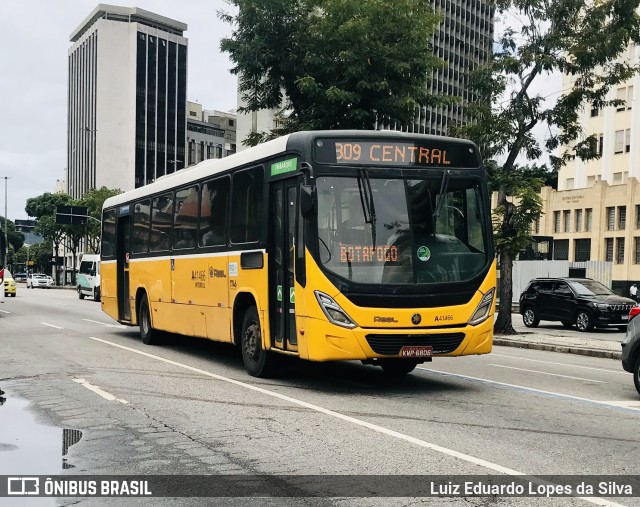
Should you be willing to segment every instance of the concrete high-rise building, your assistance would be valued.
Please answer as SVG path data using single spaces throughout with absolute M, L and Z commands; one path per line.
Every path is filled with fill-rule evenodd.
M 490 1 L 480 0 L 431 0 L 435 11 L 442 15 L 443 20 L 434 37 L 433 44 L 434 55 L 444 60 L 446 65 L 429 76 L 427 87 L 431 94 L 459 97 L 455 104 L 444 107 L 436 107 L 422 108 L 418 113 L 413 125 L 402 129 L 410 132 L 440 135 L 446 135 L 448 125 L 468 122 L 468 117 L 465 109 L 469 102 L 473 102 L 478 99 L 468 87 L 470 73 L 488 62 L 493 50 L 494 20 L 495 8 Z
M 187 64 L 187 39 L 182 35 L 187 28 L 185 24 L 139 8 L 99 4 L 70 36 L 68 80 L 68 102 L 67 193 L 78 199 L 91 188 L 103 186 L 130 190 L 152 182 L 160 176 L 181 169 L 185 166 Z
M 435 55 L 446 62 L 445 66 L 426 77 L 426 85 L 431 94 L 458 97 L 459 99 L 455 104 L 444 107 L 425 107 L 418 111 L 413 125 L 392 127 L 405 131 L 438 135 L 446 135 L 448 125 L 467 122 L 466 105 L 478 99 L 468 88 L 470 73 L 488 62 L 493 50 L 494 24 L 495 8 L 489 0 L 431 0 L 434 11 L 440 14 L 443 20 L 433 39 L 433 51 Z M 269 131 L 276 128 L 279 120 L 276 115 L 277 110 L 263 110 L 252 113 L 238 114 L 237 136 L 239 150 L 244 149 L 243 142 L 251 132 Z M 238 103 L 240 107 L 246 106 L 238 92 Z

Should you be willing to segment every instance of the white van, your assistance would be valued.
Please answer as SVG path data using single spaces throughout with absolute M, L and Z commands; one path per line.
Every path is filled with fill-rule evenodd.
M 100 255 L 85 254 L 82 257 L 77 278 L 77 289 L 79 298 L 84 299 L 85 295 L 93 297 L 94 301 L 100 301 Z

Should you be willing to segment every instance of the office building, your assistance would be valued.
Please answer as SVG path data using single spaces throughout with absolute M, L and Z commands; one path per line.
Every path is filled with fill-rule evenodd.
M 187 59 L 187 40 L 183 35 L 188 25 L 139 8 L 99 4 L 70 36 L 68 80 L 68 136 L 66 184 L 69 195 L 79 199 L 91 188 L 104 186 L 125 191 L 150 183 L 163 175 L 185 167 Z
M 628 288 L 633 282 L 640 283 L 640 139 L 640 110 L 637 106 L 637 94 L 640 89 L 640 76 L 636 76 L 610 90 L 606 100 L 620 99 L 620 105 L 605 108 L 585 107 L 580 113 L 579 120 L 584 136 L 594 135 L 596 141 L 591 148 L 600 155 L 597 160 L 583 161 L 575 158 L 561 168 L 558 175 L 558 191 L 546 186 L 541 193 L 543 200 L 543 216 L 534 226 L 532 235 L 548 240 L 547 257 L 556 260 L 567 260 L 572 262 L 603 261 L 612 263 L 612 288 L 621 295 L 628 295 Z M 636 62 L 640 56 L 640 50 L 633 44 L 620 58 Z M 574 78 L 564 75 L 562 89 L 571 89 Z

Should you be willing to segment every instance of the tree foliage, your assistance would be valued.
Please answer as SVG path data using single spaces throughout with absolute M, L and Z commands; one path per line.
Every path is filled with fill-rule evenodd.
M 523 158 L 535 161 L 547 152 L 555 172 L 567 161 L 577 157 L 585 160 L 599 158 L 593 147 L 596 138 L 583 134 L 578 118 L 585 107 L 601 108 L 618 105 L 621 101 L 607 99 L 609 91 L 638 71 L 637 63 L 625 58 L 628 44 L 640 40 L 640 20 L 637 10 L 640 0 L 602 0 L 594 3 L 581 0 L 497 0 L 497 11 L 508 20 L 517 22 L 501 35 L 489 65 L 472 74 L 471 85 L 483 100 L 469 109 L 473 122 L 456 130 L 458 134 L 473 139 L 481 148 L 486 159 L 502 160 L 494 176 L 497 183 L 499 205 L 504 208 L 499 229 L 506 233 L 497 243 L 501 267 L 501 302 L 495 328 L 499 332 L 514 333 L 511 318 L 511 267 L 514 253 L 522 238 L 521 227 L 528 231 L 532 223 L 509 222 L 519 216 L 534 220 L 536 213 L 511 211 L 507 195 L 518 196 L 525 192 L 531 181 L 527 178 L 513 178 L 518 171 L 517 161 Z M 571 78 L 572 86 L 566 90 L 549 90 L 545 85 L 553 73 L 561 73 Z M 542 140 L 537 134 L 541 129 L 548 133 Z M 524 206 L 531 201 L 524 199 L 519 206 Z M 561 92 L 557 100 L 550 100 Z
M 239 9 L 236 15 L 221 12 L 220 17 L 234 26 L 232 36 L 222 40 L 221 49 L 228 52 L 234 65 L 231 72 L 239 75 L 239 88 L 246 105 L 239 112 L 248 112 L 281 107 L 279 116 L 282 126 L 272 133 L 271 137 L 299 130 L 338 129 L 370 129 L 380 125 L 413 125 L 417 106 L 443 104 L 446 99 L 429 94 L 425 85 L 430 72 L 444 63 L 433 56 L 431 41 L 440 21 L 429 2 L 410 0 L 285 0 L 230 0 Z M 254 133 L 248 144 L 255 144 L 269 137 L 269 133 Z
M 14 222 L 8 219 L 7 224 L 7 232 L 9 248 L 13 248 L 14 252 L 20 249 L 24 243 L 25 238 L 23 234 L 16 231 Z M 4 236 L 5 226 L 5 218 L 0 215 L 0 233 Z

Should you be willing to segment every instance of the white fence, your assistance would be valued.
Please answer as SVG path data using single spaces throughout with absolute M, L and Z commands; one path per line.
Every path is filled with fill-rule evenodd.
M 584 270 L 584 275 L 580 273 L 583 277 L 595 279 L 611 289 L 612 283 L 612 263 L 601 261 L 572 262 L 568 261 L 541 261 L 514 261 L 512 274 L 513 282 L 513 295 L 512 302 L 517 303 L 522 292 L 526 287 L 529 281 L 534 278 L 555 277 L 567 277 L 575 274 L 575 270 Z

